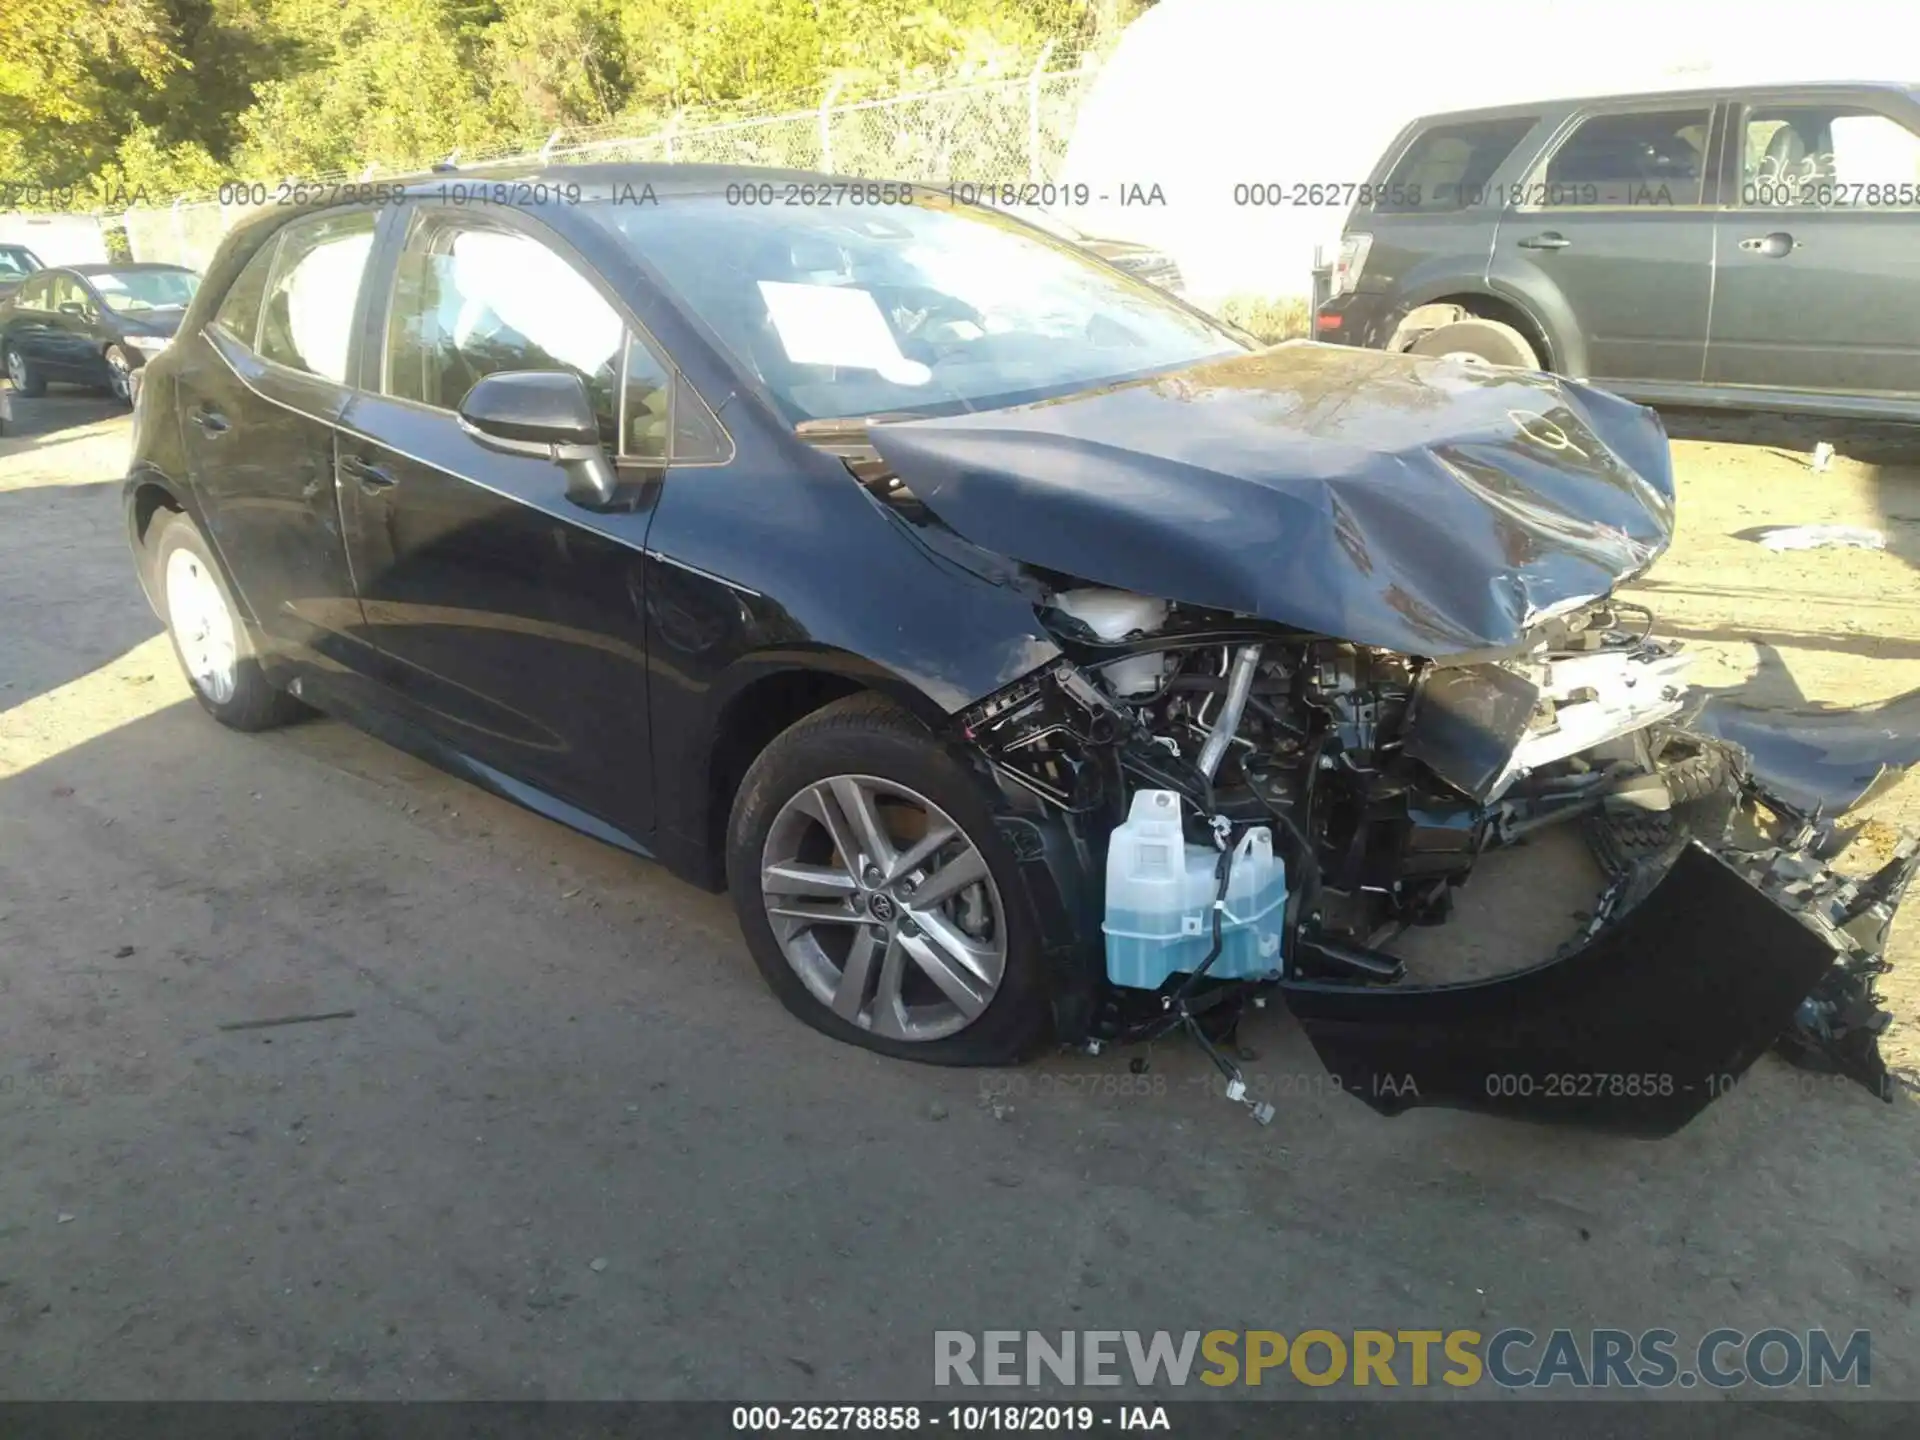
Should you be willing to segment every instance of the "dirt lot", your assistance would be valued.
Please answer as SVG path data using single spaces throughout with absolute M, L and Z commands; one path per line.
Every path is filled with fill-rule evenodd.
M 1388 1122 L 1322 1085 L 1313 1053 L 1283 1013 L 1265 1012 L 1242 1035 L 1279 1118 L 1264 1130 L 1210 1091 L 1210 1072 L 1185 1045 L 1163 1046 L 1137 1080 L 1122 1059 L 1072 1057 L 994 1076 L 902 1066 L 836 1046 L 789 1020 L 759 985 L 724 902 L 490 798 L 330 721 L 254 738 L 221 731 L 194 706 L 130 574 L 117 503 L 127 424 L 93 399 L 19 403 L 19 433 L 0 440 L 0 1389 L 4 1397 L 915 1397 L 928 1395 L 935 1328 L 1671 1327 L 1689 1340 L 1714 1327 L 1872 1330 L 1874 1395 L 1920 1398 L 1914 1293 L 1920 1286 L 1919 1107 L 1802 1076 L 1773 1059 L 1676 1139 L 1647 1144 L 1426 1111 Z M 1668 631 L 1698 644 L 1708 684 L 1749 679 L 1773 703 L 1872 701 L 1920 686 L 1920 471 L 1848 459 L 1811 474 L 1794 435 L 1758 444 L 1680 442 L 1681 538 L 1643 589 Z M 1571 836 L 1499 858 L 1469 887 L 1462 918 L 1499 913 L 1499 935 L 1447 941 L 1536 953 L 1569 933 L 1571 907 L 1528 877 L 1585 864 Z M 1831 520 L 1886 528 L 1889 551 L 1770 554 L 1733 533 L 1764 522 Z M 1896 940 L 1897 1063 L 1920 1071 L 1920 920 L 1909 918 Z M 277 1030 L 220 1029 L 246 1019 L 340 1010 L 351 1017 Z M 1918 780 L 1880 805 L 1885 817 L 1920 819 Z

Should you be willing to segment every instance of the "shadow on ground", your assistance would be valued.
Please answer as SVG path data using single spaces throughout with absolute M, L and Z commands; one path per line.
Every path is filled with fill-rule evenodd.
M 12 418 L 4 436 L 0 436 L 0 458 L 57 443 L 66 432 L 103 421 L 124 417 L 128 413 L 125 404 L 82 388 L 54 386 L 42 397 L 28 398 L 15 391 L 10 392 Z
M 163 629 L 142 595 L 124 542 L 116 555 L 111 539 L 123 533 L 119 478 L 89 482 L 0 488 L 0 531 L 32 541 L 10 546 L 9 562 L 0 572 L 0 609 L 17 628 L 0 671 L 0 716 L 125 654 Z

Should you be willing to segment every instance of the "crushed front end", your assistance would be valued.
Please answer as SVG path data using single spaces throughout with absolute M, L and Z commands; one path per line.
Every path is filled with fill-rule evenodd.
M 1877 1049 L 1885 928 L 1917 862 L 1910 842 L 1859 881 L 1832 868 L 1846 835 L 1806 796 L 1858 768 L 1810 763 L 1818 733 L 1758 746 L 1760 719 L 1689 692 L 1683 652 L 1655 638 L 1653 616 L 1616 596 L 1657 561 L 1671 540 L 1676 502 L 1668 443 L 1655 413 L 1561 376 L 1292 344 L 1013 407 L 829 426 L 852 474 L 935 553 L 970 546 L 1016 568 L 1060 659 L 955 714 L 955 735 L 1008 795 L 1016 852 L 1045 859 L 1049 946 L 1064 1036 L 1104 1044 L 1187 1030 L 1246 1093 L 1218 1040 L 1248 998 L 1277 987 L 1340 1084 L 1383 1111 L 1447 1104 L 1654 1134 L 1671 1132 L 1727 1087 L 1770 1045 L 1890 1094 Z M 1495 977 L 1417 984 L 1390 948 L 1405 928 L 1446 922 L 1457 890 L 1485 852 L 1569 821 L 1585 827 L 1608 878 L 1565 900 L 1594 918 L 1554 956 Z M 1773 760 L 1798 755 L 1792 784 Z
M 1044 617 L 1066 657 L 961 714 L 958 732 L 1007 788 L 1066 828 L 1083 865 L 1106 878 L 1083 909 L 1082 965 L 1094 974 L 1068 1029 L 1098 1045 L 1191 1031 L 1234 1083 L 1239 1074 L 1217 1043 L 1249 998 L 1277 988 L 1339 1084 L 1385 1114 L 1435 1104 L 1654 1135 L 1675 1131 L 1775 1045 L 1793 1061 L 1847 1075 L 1886 1099 L 1893 1087 L 1876 1045 L 1888 1019 L 1874 995 L 1892 916 L 1920 859 L 1911 839 L 1868 876 L 1851 878 L 1832 868 L 1847 833 L 1770 795 L 1738 745 L 1675 724 L 1687 700 L 1684 654 L 1649 637 L 1650 619 L 1634 606 L 1598 600 L 1543 620 L 1511 651 L 1438 663 L 1108 590 L 1057 590 Z M 1582 822 L 1609 877 L 1601 896 L 1569 895 L 1593 917 L 1554 957 L 1489 979 L 1417 985 L 1387 947 L 1407 926 L 1441 924 L 1479 856 L 1551 824 Z M 1261 903 L 1268 836 L 1284 904 Z M 1175 820 L 1140 831 L 1143 813 Z

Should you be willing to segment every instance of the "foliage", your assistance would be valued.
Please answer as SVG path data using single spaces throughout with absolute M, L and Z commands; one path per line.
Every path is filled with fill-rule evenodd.
M 1268 344 L 1298 338 L 1310 338 L 1310 303 L 1303 298 L 1237 294 L 1227 298 L 1216 307 L 1216 314 Z
M 423 164 L 453 151 L 536 144 L 555 129 L 621 122 L 641 129 L 687 107 L 740 111 L 808 107 L 832 84 L 844 98 L 1020 73 L 1050 41 L 1070 52 L 1108 39 L 1150 0 L 7 0 L 0 47 L 0 178 L 103 195 L 140 190 L 152 199 L 209 187 L 228 177 L 270 179 Z

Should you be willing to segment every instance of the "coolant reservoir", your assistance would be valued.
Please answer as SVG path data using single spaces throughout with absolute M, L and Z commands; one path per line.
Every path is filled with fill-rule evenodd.
M 1211 911 L 1216 891 L 1216 849 L 1184 841 L 1177 793 L 1144 789 L 1134 795 L 1127 820 L 1111 833 L 1107 862 L 1104 931 L 1109 980 L 1118 985 L 1154 991 L 1174 974 L 1190 974 L 1199 967 L 1212 945 Z M 1279 973 L 1286 892 L 1283 861 L 1273 853 L 1271 830 L 1256 826 L 1236 845 L 1222 920 L 1222 952 L 1207 971 L 1208 978 L 1243 979 L 1267 977 Z
M 1119 590 L 1100 588 L 1083 588 L 1056 593 L 1052 601 L 1058 609 L 1087 625 L 1103 641 L 1114 642 L 1135 634 L 1155 632 L 1167 622 L 1168 602 Z M 1158 688 L 1165 669 L 1165 656 L 1157 653 L 1130 657 L 1100 668 L 1115 693 L 1124 697 L 1149 694 Z

